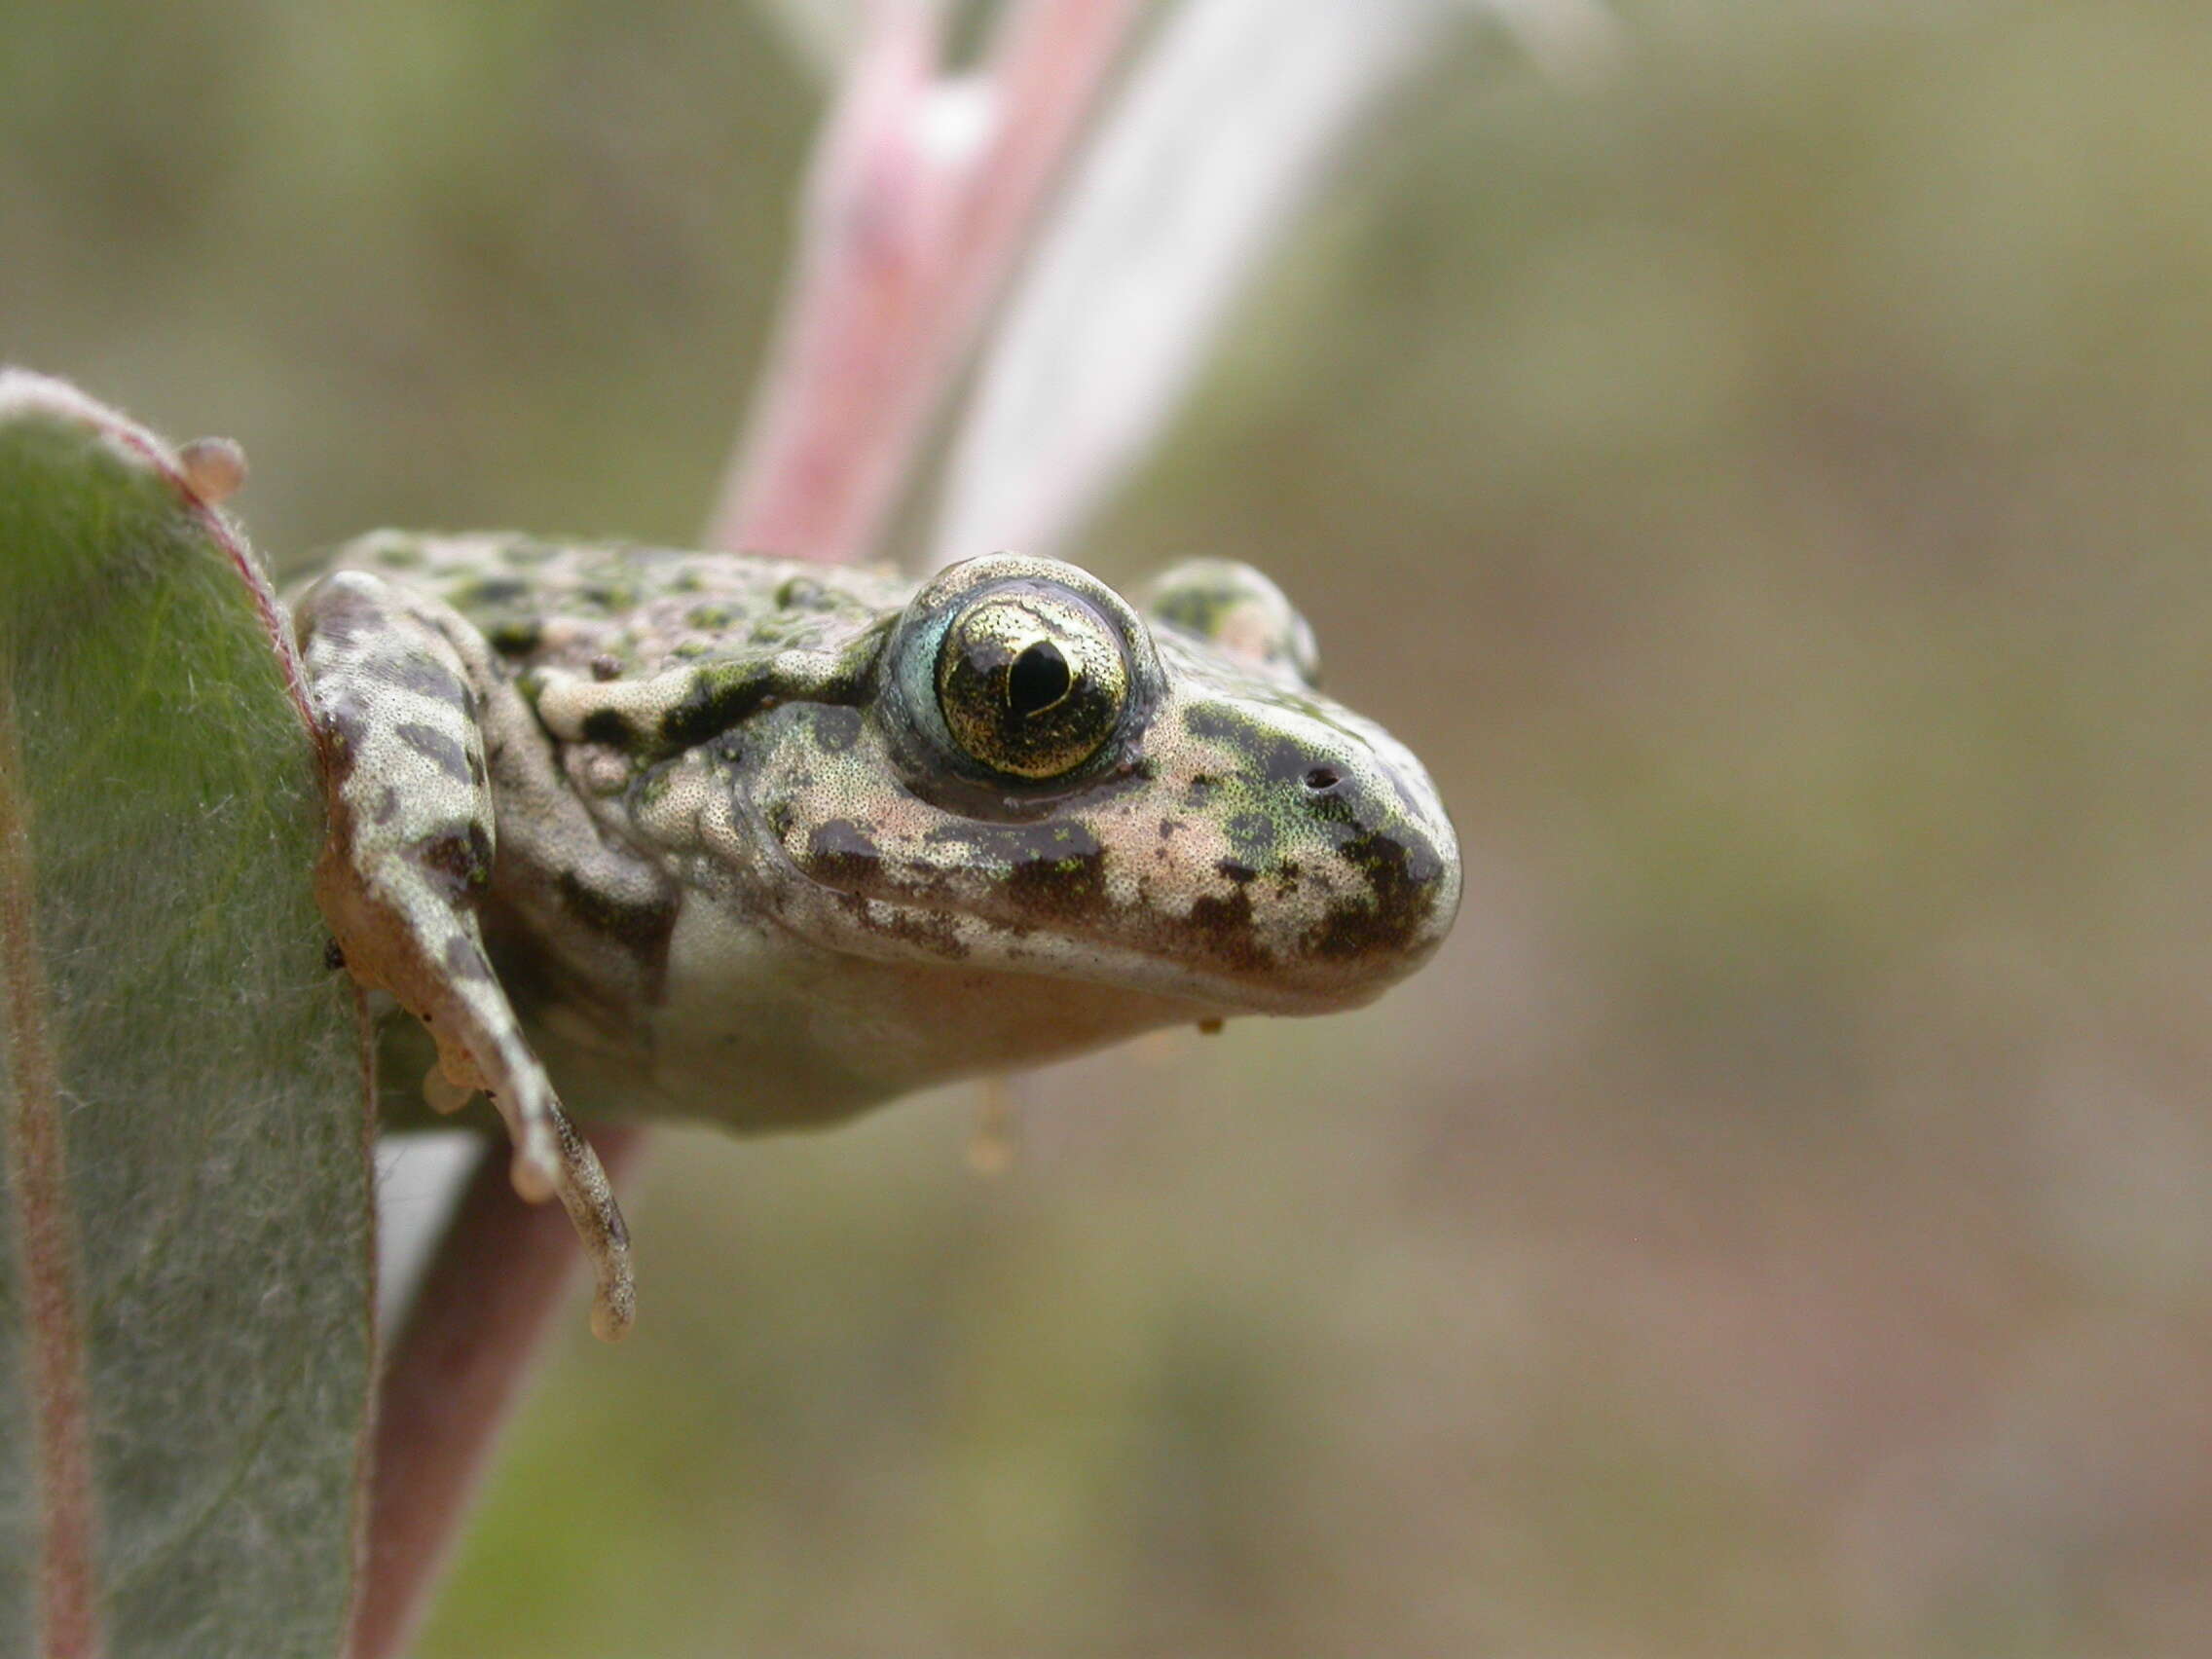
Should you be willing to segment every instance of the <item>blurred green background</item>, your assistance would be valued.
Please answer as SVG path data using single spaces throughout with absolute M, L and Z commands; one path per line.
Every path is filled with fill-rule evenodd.
M 949 1092 L 826 1138 L 751 1144 L 668 1132 L 632 1202 L 650 1311 L 618 1351 L 591 1344 L 578 1310 L 519 1426 L 421 1650 L 431 1659 L 578 1655 L 2185 1655 L 2212 1649 L 2212 11 L 2128 1 L 1643 5 L 1611 80 L 1567 89 L 1476 32 L 1399 99 L 1241 313 L 1189 414 L 1082 555 L 1114 579 L 1192 549 L 1244 556 L 1273 571 L 1317 624 L 1334 686 L 1425 756 L 1468 852 L 1468 903 L 1439 963 L 1368 1013 L 1145 1045 L 1043 1077 L 1011 1175 L 967 1173 L 974 1094 Z M 341 7 L 245 0 L 0 5 L 0 356 L 70 377 L 174 434 L 234 433 L 255 462 L 241 510 L 280 565 L 378 522 L 692 538 L 758 364 L 820 82 L 775 28 L 740 2 Z

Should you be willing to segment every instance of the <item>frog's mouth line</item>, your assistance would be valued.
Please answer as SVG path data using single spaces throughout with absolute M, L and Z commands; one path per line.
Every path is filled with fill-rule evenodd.
M 761 910 L 816 948 L 886 961 L 1057 979 L 1158 997 L 1190 1006 L 1193 1020 L 1239 1013 L 1311 1016 L 1369 1004 L 1426 958 L 1433 947 L 1396 950 L 1368 960 L 1329 962 L 1283 950 L 1254 932 L 1248 899 L 1237 928 L 1234 899 L 1199 900 L 1186 918 L 1161 915 L 1154 926 L 1170 949 L 1142 939 L 1109 937 L 1097 925 L 1130 910 L 1109 897 L 1103 866 L 1082 866 L 1102 851 L 1093 838 L 1087 852 L 1069 857 L 1071 843 L 1053 839 L 1068 827 L 1049 820 L 1019 827 L 974 826 L 973 836 L 1003 838 L 989 852 L 1014 861 L 997 884 L 1006 891 L 1028 885 L 1034 903 L 1010 916 L 1011 901 L 962 891 L 956 869 L 915 870 L 911 886 L 887 873 L 884 849 L 850 820 L 825 819 L 804 830 L 808 853 L 803 862 L 768 822 L 756 795 L 738 796 L 766 884 Z
M 1370 1002 L 1382 986 L 1351 996 L 1324 994 L 1255 981 L 1130 946 L 1079 936 L 1066 936 L 1063 954 L 1036 954 L 1022 950 L 1022 932 L 989 917 L 962 911 L 960 917 L 1002 948 L 992 959 L 958 961 L 891 936 L 896 946 L 881 955 L 1045 978 L 1054 978 L 1189 1003 L 1193 1020 L 1234 1014 L 1311 1015 L 1339 1012 Z M 892 901 L 870 900 L 870 905 L 927 925 L 944 914 Z M 848 940 L 817 940 L 840 948 L 852 948 Z
M 819 947 L 876 958 L 1069 980 L 1188 1003 L 1193 1020 L 1230 1014 L 1316 1015 L 1357 1008 L 1377 998 L 1398 975 L 1320 989 L 1194 965 L 1190 961 L 1072 929 L 1061 936 L 1062 952 L 1038 952 L 1027 945 L 1038 930 L 948 900 L 925 904 L 823 880 L 796 866 L 777 842 L 777 857 L 801 891 L 829 901 L 811 915 L 793 913 L 812 906 L 778 906 L 774 912 L 783 926 Z M 975 946 L 985 941 L 994 947 L 981 961 Z M 866 920 L 856 919 L 856 902 Z

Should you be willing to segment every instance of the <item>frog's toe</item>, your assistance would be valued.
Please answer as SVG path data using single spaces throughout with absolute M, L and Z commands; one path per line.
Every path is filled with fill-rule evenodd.
M 561 1171 L 551 1143 L 552 1137 L 543 1124 L 535 1124 L 514 1149 L 510 1164 L 510 1178 L 515 1191 L 527 1202 L 541 1203 L 554 1197 L 560 1189 Z
M 626 1334 L 635 1318 L 636 1295 L 627 1227 L 599 1159 L 566 1114 L 555 1106 L 551 1121 L 561 1155 L 557 1191 L 594 1270 L 595 1291 L 590 1326 L 603 1341 L 614 1342 Z
M 441 1064 L 433 1064 L 425 1074 L 422 1086 L 422 1093 L 426 1104 L 435 1112 L 443 1116 L 449 1116 L 459 1111 L 476 1096 L 478 1089 L 455 1082 L 447 1076 Z

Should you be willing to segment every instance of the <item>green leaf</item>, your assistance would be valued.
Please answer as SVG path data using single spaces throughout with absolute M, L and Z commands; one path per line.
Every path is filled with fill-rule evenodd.
M 234 529 L 195 495 L 160 441 L 53 381 L 0 374 L 0 1655 L 334 1655 L 342 1649 L 350 1596 L 372 1364 L 371 1167 L 356 1013 L 343 977 L 328 970 L 309 879 L 322 822 L 304 711 L 269 587 Z

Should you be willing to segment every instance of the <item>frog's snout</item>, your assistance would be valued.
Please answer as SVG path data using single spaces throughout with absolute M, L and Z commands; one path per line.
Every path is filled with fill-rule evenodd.
M 1458 851 L 1451 827 L 1436 805 L 1427 779 L 1408 756 L 1397 762 L 1379 757 L 1357 766 L 1317 752 L 1299 771 L 1296 786 L 1312 856 L 1335 870 L 1320 870 L 1321 901 L 1298 932 L 1292 953 L 1309 964 L 1344 972 L 1350 980 L 1387 983 L 1411 970 L 1441 942 L 1456 916 L 1460 889 Z
M 1285 1012 L 1325 1010 L 1364 1002 L 1427 959 L 1449 931 L 1457 907 L 1461 882 L 1456 841 L 1424 770 L 1409 752 L 1367 722 L 1272 708 L 1215 704 L 1187 716 L 1186 797 L 1214 833 L 1181 847 L 1185 873 L 1197 894 L 1186 919 L 1195 952 Z

